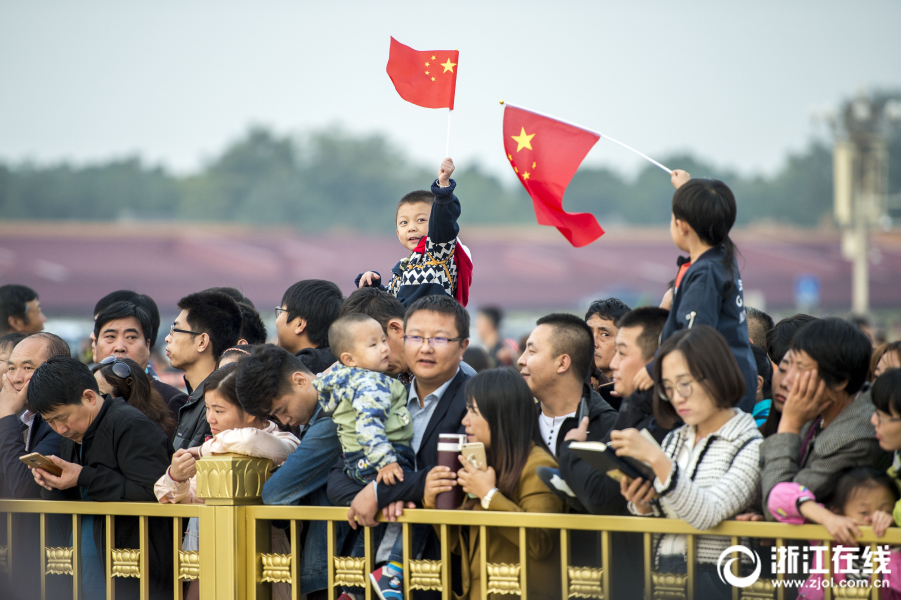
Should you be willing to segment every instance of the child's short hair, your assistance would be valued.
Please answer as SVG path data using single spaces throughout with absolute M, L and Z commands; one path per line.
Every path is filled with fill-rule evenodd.
M 884 413 L 891 415 L 901 415 L 901 369 L 892 369 L 884 373 L 874 381 L 872 385 L 871 394 L 872 401 L 876 409 Z
M 887 489 L 891 492 L 894 502 L 899 501 L 899 490 L 893 479 L 885 472 L 871 466 L 863 466 L 850 469 L 842 474 L 838 479 L 828 504 L 829 508 L 836 510 L 842 510 L 857 490 L 882 487 Z
M 435 200 L 435 196 L 431 191 L 423 190 L 418 190 L 409 193 L 402 197 L 398 203 L 396 212 L 396 216 L 400 208 L 405 205 L 409 205 L 419 203 L 425 203 L 431 206 Z
M 379 323 L 371 317 L 361 313 L 353 313 L 339 318 L 333 322 L 329 329 L 328 335 L 330 348 L 336 357 L 340 358 L 341 354 L 352 350 L 355 342 L 354 335 L 354 331 L 357 325 L 367 322 Z

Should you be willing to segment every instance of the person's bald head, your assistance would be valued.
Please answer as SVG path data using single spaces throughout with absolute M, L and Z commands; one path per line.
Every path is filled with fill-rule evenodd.
M 71 351 L 66 341 L 54 334 L 46 332 L 41 332 L 30 335 L 18 343 L 13 349 L 9 357 L 7 376 L 14 388 L 18 391 L 29 381 L 34 371 L 42 364 L 51 358 L 60 356 L 71 357 Z

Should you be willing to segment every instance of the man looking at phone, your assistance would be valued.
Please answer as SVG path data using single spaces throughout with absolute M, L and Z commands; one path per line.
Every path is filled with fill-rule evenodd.
M 63 471 L 57 477 L 40 468 L 33 469 L 34 480 L 46 490 L 41 492 L 44 499 L 87 500 L 102 502 L 155 502 L 154 484 L 167 470 L 171 453 L 167 435 L 144 414 L 121 399 L 102 396 L 89 368 L 74 358 L 58 357 L 47 361 L 34 372 L 28 387 L 28 403 L 54 430 L 65 438 L 61 443 L 59 456 L 47 457 Z M 82 516 L 82 533 L 80 551 L 82 570 L 82 596 L 86 598 L 105 598 L 105 584 L 102 558 L 105 554 L 105 519 Z M 152 597 L 172 597 L 172 519 L 151 519 L 149 530 L 151 548 L 149 577 Z M 140 543 L 137 517 L 115 517 L 115 548 L 138 548 Z M 123 597 L 137 597 L 138 581 L 116 579 L 116 592 Z
M 35 370 L 48 359 L 60 356 L 70 357 L 70 348 L 63 339 L 51 333 L 42 332 L 28 336 L 14 347 L 6 364 L 2 365 L 4 372 L 0 389 L 0 497 L 19 499 L 40 498 L 40 488 L 35 482 L 27 466 L 18 458 L 33 451 L 47 455 L 59 453 L 61 437 L 38 415 L 28 409 L 27 394 L 28 384 Z
M 556 313 L 542 317 L 528 339 L 525 350 L 518 360 L 520 371 L 539 403 L 539 427 L 543 439 L 555 457 L 561 448 L 567 432 L 582 424 L 590 434 L 588 439 L 599 440 L 612 428 L 617 413 L 598 393 L 591 389 L 587 382 L 591 364 L 594 359 L 595 345 L 591 330 L 584 320 L 570 314 Z M 581 404 L 584 408 L 579 422 L 575 419 Z

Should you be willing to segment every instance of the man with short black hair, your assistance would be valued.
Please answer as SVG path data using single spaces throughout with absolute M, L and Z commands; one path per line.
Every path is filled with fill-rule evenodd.
M 331 281 L 311 279 L 298 282 L 287 289 L 280 305 L 276 310 L 276 329 L 279 346 L 301 357 L 307 367 L 315 373 L 320 373 L 336 362 L 336 358 L 328 347 L 328 329 L 338 316 L 344 299 L 341 290 Z
M 206 417 L 206 406 L 204 400 L 204 381 L 216 368 L 217 363 L 223 352 L 238 342 L 242 321 L 241 311 L 237 303 L 229 296 L 220 292 L 198 292 L 182 298 L 177 305 L 182 310 L 175 320 L 166 339 L 166 353 L 173 368 L 185 371 L 185 383 L 190 395 L 187 401 L 179 412 L 178 424 L 173 444 L 175 451 L 201 445 L 211 433 Z
M 41 309 L 40 302 L 37 292 L 27 286 L 15 284 L 0 285 L 0 335 L 12 332 L 35 333 L 43 330 L 46 319 Z
M 108 306 L 95 316 L 94 328 L 92 333 L 94 354 L 93 359 L 96 364 L 110 356 L 133 359 L 144 371 L 148 369 L 150 357 L 152 322 L 149 312 L 144 308 L 129 301 L 120 301 Z M 169 408 L 174 420 L 178 420 L 180 408 L 188 401 L 188 396 L 176 388 L 161 381 L 151 375 L 151 386 L 160 393 Z
M 268 334 L 266 327 L 258 311 L 251 305 L 239 301 L 238 305 L 241 311 L 242 317 L 242 325 L 238 345 L 258 345 L 265 344 L 267 340 Z
M 654 388 L 643 391 L 634 387 L 634 375 L 654 358 L 659 344 L 659 339 L 668 316 L 668 310 L 652 307 L 641 307 L 624 314 L 617 323 L 616 352 L 611 362 L 616 393 L 624 398 L 611 428 L 604 434 L 596 437 L 591 429 L 582 424 L 566 435 L 558 458 L 560 473 L 586 512 L 593 514 L 629 514 L 618 483 L 597 471 L 568 449 L 572 441 L 587 441 L 591 432 L 591 441 L 610 442 L 610 431 L 630 428 L 647 429 L 661 442 L 670 429 L 662 428 L 653 417 Z
M 74 358 L 56 357 L 48 360 L 35 371 L 28 385 L 28 405 L 65 439 L 61 443 L 59 457 L 49 457 L 63 472 L 57 477 L 40 468 L 33 469 L 34 480 L 48 491 L 41 492 L 44 499 L 81 500 L 104 502 L 155 502 L 153 485 L 168 469 L 171 452 L 166 434 L 144 414 L 121 399 L 102 396 L 89 368 Z M 83 598 L 105 598 L 105 580 L 104 573 L 106 520 L 87 515 L 81 517 L 82 533 L 79 552 Z M 150 546 L 147 550 L 150 568 L 147 574 L 152 598 L 169 598 L 172 593 L 172 519 L 152 519 L 149 528 Z M 134 517 L 115 517 L 115 548 L 139 548 L 139 520 Z M 129 598 L 138 596 L 138 581 L 119 578 L 115 581 L 117 597 Z
M 607 298 L 593 301 L 585 314 L 585 320 L 592 333 L 595 347 L 594 356 L 595 366 L 605 375 L 609 378 L 613 373 L 609 363 L 615 353 L 614 342 L 618 329 L 616 324 L 620 318 L 630 311 L 628 305 L 616 298 Z
M 529 336 L 526 347 L 518 362 L 521 373 L 539 404 L 539 428 L 543 439 L 555 457 L 559 451 L 567 432 L 579 425 L 574 418 L 584 400 L 590 431 L 599 438 L 609 431 L 616 417 L 616 411 L 596 392 L 587 383 L 589 370 L 594 359 L 594 343 L 591 330 L 583 320 L 574 315 L 563 313 L 554 313 L 538 319 L 536 327 Z
M 139 294 L 130 290 L 117 290 L 106 295 L 97 302 L 94 308 L 93 314 L 95 319 L 102 311 L 110 306 L 119 302 L 129 302 L 146 310 L 150 317 L 150 328 L 147 333 L 150 339 L 150 350 L 152 351 L 155 346 L 157 339 L 161 320 L 158 308 L 155 302 L 150 296 L 143 294 Z M 148 364 L 147 371 L 154 378 L 155 374 Z M 91 333 L 92 343 L 94 341 L 93 332 Z
M 284 425 L 301 425 L 300 445 L 264 485 L 262 499 L 265 504 L 297 504 L 317 506 L 329 506 L 326 488 L 330 468 L 341 455 L 341 448 L 337 435 L 337 428 L 331 417 L 323 411 L 318 401 L 319 395 L 313 384 L 316 377 L 299 358 L 282 348 L 271 345 L 262 345 L 253 349 L 249 356 L 240 361 L 237 374 L 237 393 L 244 410 L 249 414 L 263 418 L 273 417 Z M 309 598 L 325 596 L 331 559 L 327 556 L 327 531 L 325 521 L 312 521 L 306 533 L 301 559 L 301 576 L 300 587 Z M 345 527 L 338 534 L 343 535 Z
M 774 322 L 771 316 L 761 310 L 749 306 L 745 306 L 748 322 L 749 340 L 752 345 L 766 349 L 767 334 L 774 326 Z
M 328 493 L 333 505 L 349 506 L 348 519 L 351 527 L 376 525 L 375 517 L 381 508 L 388 519 L 393 521 L 402 511 L 405 502 L 421 503 L 424 494 L 425 480 L 430 469 L 438 464 L 438 441 L 440 434 L 461 434 L 466 431 L 461 422 L 467 408 L 463 389 L 470 376 L 462 368 L 462 357 L 469 344 L 470 318 L 465 308 L 449 295 L 423 296 L 408 307 L 404 320 L 405 342 L 405 361 L 415 376 L 408 389 L 407 406 L 413 418 L 414 435 L 411 445 L 416 455 L 416 473 L 404 473 L 404 480 L 390 486 L 371 483 L 362 487 L 345 476 L 343 461 L 336 461 L 329 478 Z M 422 542 L 424 547 L 412 549 L 416 556 L 421 549 L 423 558 L 440 559 L 440 547 L 434 535 L 428 535 Z M 398 532 L 389 529 L 377 553 L 377 559 L 386 560 Z

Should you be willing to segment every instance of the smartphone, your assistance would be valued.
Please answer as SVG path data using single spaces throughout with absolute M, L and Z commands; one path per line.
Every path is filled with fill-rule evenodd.
M 487 458 L 484 444 L 480 442 L 473 443 L 463 443 L 461 451 L 462 455 L 466 461 L 473 465 L 476 469 L 484 471 L 487 470 Z
M 40 468 L 53 475 L 58 476 L 62 474 L 62 469 L 54 463 L 48 458 L 38 453 L 32 453 L 19 457 L 19 460 L 28 465 L 34 468 Z

